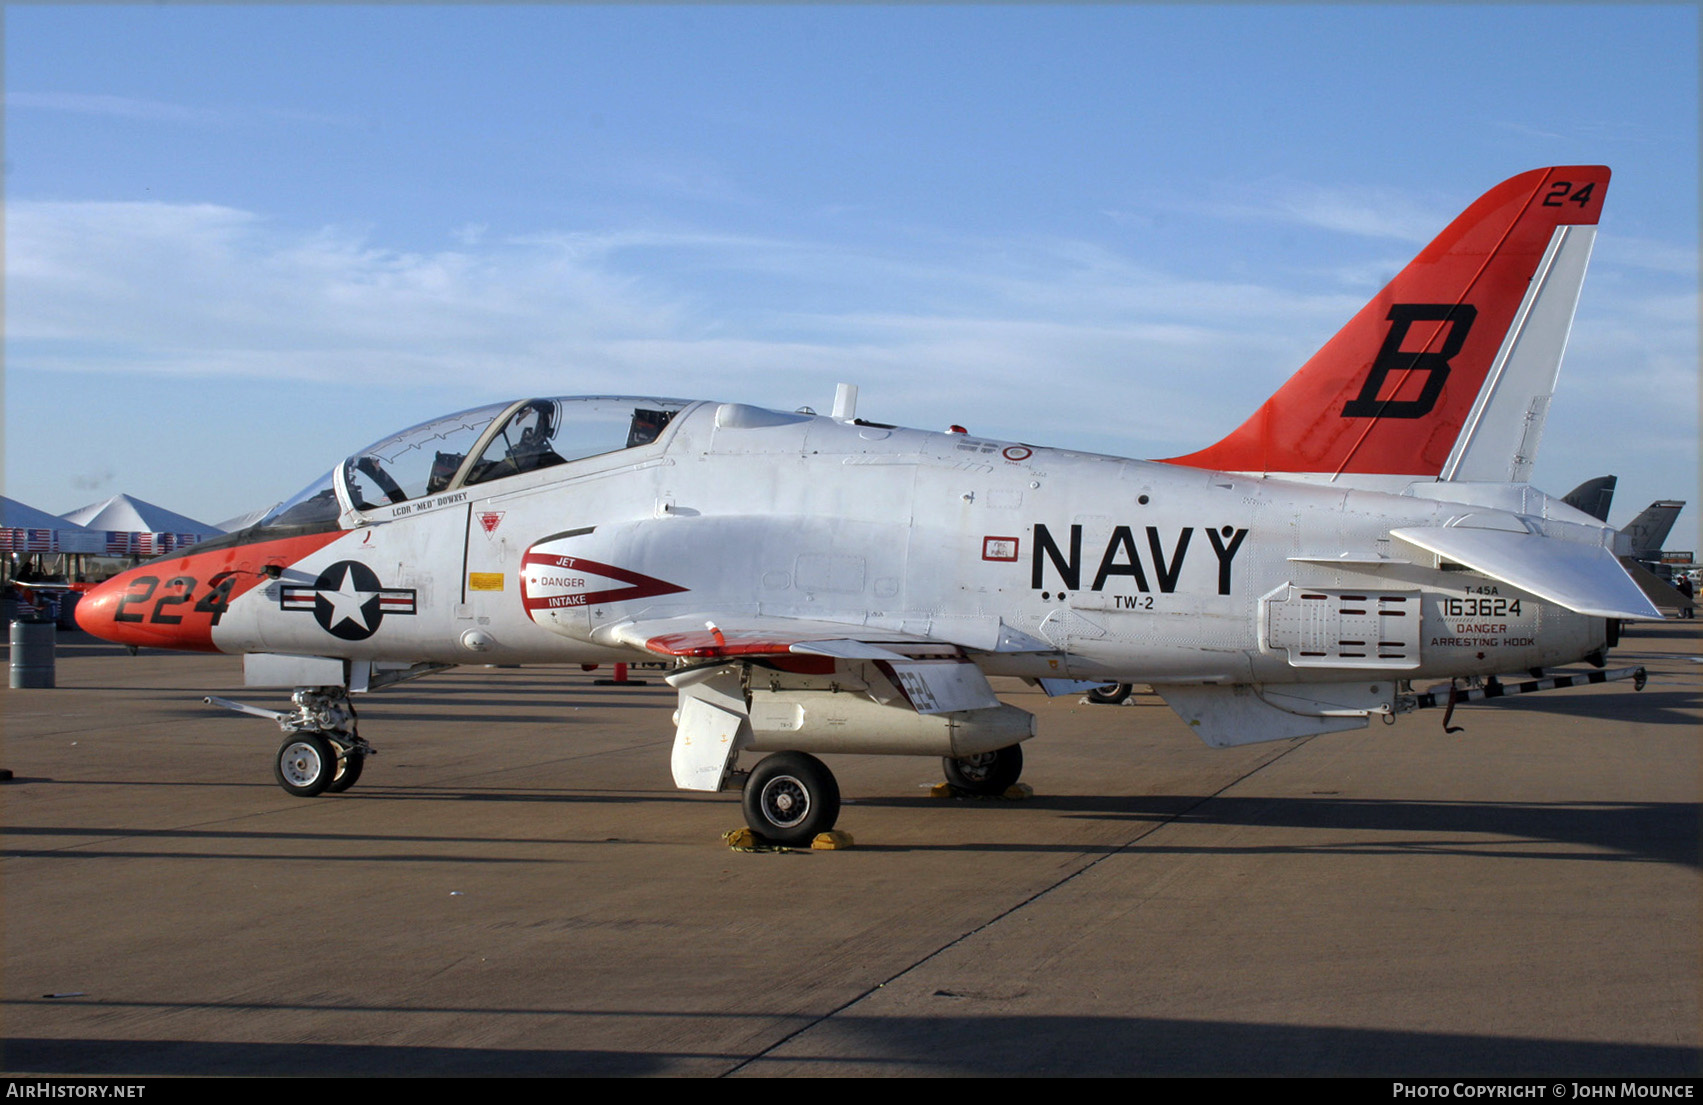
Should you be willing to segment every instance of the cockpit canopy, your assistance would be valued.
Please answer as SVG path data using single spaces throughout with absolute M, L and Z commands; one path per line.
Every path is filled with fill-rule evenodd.
M 347 510 L 362 511 L 394 505 L 611 452 L 647 445 L 658 439 L 675 415 L 691 404 L 687 401 L 659 398 L 533 398 L 484 406 L 421 423 L 356 452 L 339 466 L 273 510 L 258 524 L 264 527 L 335 523 Z

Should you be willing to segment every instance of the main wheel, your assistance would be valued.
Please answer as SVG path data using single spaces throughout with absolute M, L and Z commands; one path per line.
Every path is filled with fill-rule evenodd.
M 1133 693 L 1133 685 L 1126 683 L 1109 683 L 1093 689 L 1088 692 L 1087 697 L 1091 703 L 1119 705 Z
M 833 828 L 839 811 L 840 795 L 834 776 L 820 760 L 801 752 L 781 752 L 766 757 L 751 771 L 743 790 L 743 808 L 748 826 L 761 838 L 784 845 L 806 844 L 816 836 Z
M 955 787 L 975 794 L 986 795 L 1000 795 L 1016 783 L 1022 773 L 1023 761 L 1021 746 L 1013 745 L 1002 749 L 961 758 L 943 758 L 943 766 L 948 782 Z
M 274 764 L 276 778 L 280 786 L 290 794 L 300 797 L 313 797 L 322 793 L 331 785 L 336 775 L 337 757 L 331 742 L 318 733 L 300 733 L 286 738 L 280 748 Z
M 337 770 L 333 779 L 325 788 L 325 793 L 342 793 L 351 788 L 360 778 L 366 757 L 363 752 L 352 749 L 337 761 Z

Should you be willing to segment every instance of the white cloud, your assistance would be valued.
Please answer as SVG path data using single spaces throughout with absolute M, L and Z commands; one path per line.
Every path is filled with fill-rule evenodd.
M 1644 238 L 1626 236 L 1605 231 L 1600 233 L 1594 249 L 1594 256 L 1598 262 L 1630 268 L 1638 268 L 1671 275 L 1695 278 L 1699 271 L 1699 255 L 1695 246 L 1677 246 L 1671 243 Z
M 1245 280 L 1216 282 L 1176 277 L 1093 243 L 1058 238 L 897 242 L 882 248 L 645 227 L 503 236 L 478 223 L 446 232 L 442 249 L 396 250 L 358 226 L 294 230 L 250 212 L 216 205 L 18 202 L 8 205 L 7 364 L 15 372 L 97 371 L 272 382 L 290 381 L 464 392 L 469 401 L 511 393 L 648 393 L 826 407 L 836 380 L 860 383 L 869 417 L 929 426 L 957 420 L 980 432 L 1029 440 L 1162 454 L 1211 442 L 1249 413 L 1364 302 L 1321 275 L 1316 292 Z M 1608 323 L 1576 327 L 1573 365 L 1614 358 L 1620 393 L 1670 397 L 1695 367 L 1695 298 L 1625 289 L 1611 276 L 1590 312 Z
M 125 119 L 206 125 L 228 121 L 229 115 L 220 111 L 140 98 L 102 94 L 53 92 L 49 93 L 27 93 L 16 92 L 5 95 L 6 109 L 38 109 Z
M 1436 235 L 1448 223 L 1450 212 L 1421 207 L 1407 193 L 1379 188 L 1328 187 L 1309 183 L 1270 180 L 1229 184 L 1204 197 L 1173 197 L 1152 201 L 1150 207 L 1221 219 L 1294 224 L 1372 238 L 1383 238 L 1422 244 Z
M 351 115 L 298 110 L 291 108 L 263 108 L 228 105 L 203 107 L 137 97 L 90 93 L 52 92 L 11 92 L 3 96 L 6 110 L 40 110 L 144 122 L 155 122 L 204 127 L 251 123 L 267 120 L 322 126 L 351 127 L 361 125 L 361 120 Z

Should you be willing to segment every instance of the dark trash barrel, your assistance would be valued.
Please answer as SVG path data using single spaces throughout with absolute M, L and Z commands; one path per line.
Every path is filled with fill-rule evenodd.
M 56 628 L 52 621 L 19 619 L 11 622 L 10 639 L 10 687 L 14 689 L 51 688 L 55 687 L 54 670 Z

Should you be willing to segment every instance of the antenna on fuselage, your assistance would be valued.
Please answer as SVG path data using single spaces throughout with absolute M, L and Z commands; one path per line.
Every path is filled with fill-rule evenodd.
M 832 413 L 832 418 L 838 421 L 847 422 L 855 420 L 858 391 L 857 385 L 842 383 L 838 383 L 836 389 L 836 393 Z

